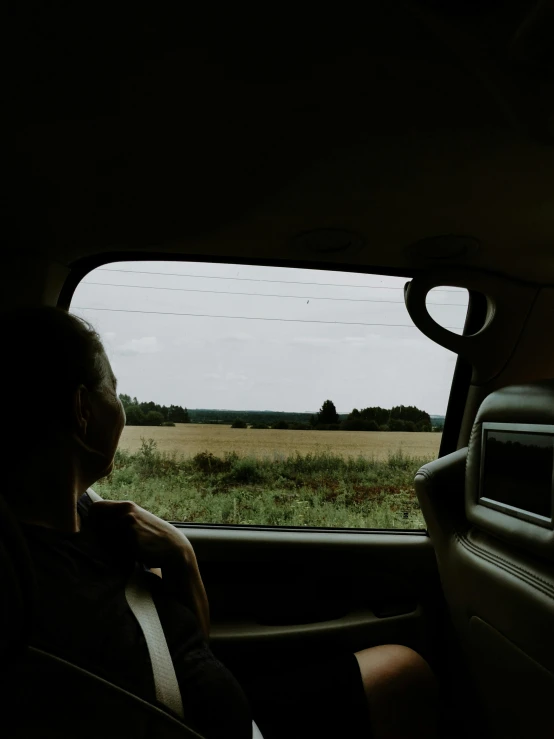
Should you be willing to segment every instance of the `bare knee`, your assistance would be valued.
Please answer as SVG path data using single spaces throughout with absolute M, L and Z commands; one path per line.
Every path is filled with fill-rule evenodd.
M 360 651 L 355 655 L 358 661 L 367 698 L 375 739 L 395 739 L 425 737 L 430 739 L 435 736 L 438 707 L 437 700 L 437 683 L 427 662 L 416 652 L 406 647 L 398 645 L 384 645 Z

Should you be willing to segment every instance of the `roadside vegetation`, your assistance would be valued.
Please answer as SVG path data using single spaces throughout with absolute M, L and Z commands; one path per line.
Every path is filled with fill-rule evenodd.
M 364 457 L 347 458 L 327 452 L 281 455 L 261 459 L 230 453 L 220 457 L 206 451 L 192 457 L 160 452 L 154 440 L 142 438 L 140 449 L 134 453 L 118 449 L 112 473 L 95 485 L 95 490 L 106 499 L 132 500 L 166 520 L 204 523 L 280 526 L 423 529 L 424 523 L 413 488 L 413 478 L 418 468 L 431 459 L 406 456 L 401 453 L 391 453 L 386 460 L 368 459 Z

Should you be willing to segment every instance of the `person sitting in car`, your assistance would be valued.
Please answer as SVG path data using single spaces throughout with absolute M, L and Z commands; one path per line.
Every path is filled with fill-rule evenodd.
M 143 574 L 159 613 L 182 694 L 185 723 L 207 738 L 228 737 L 251 739 L 253 717 L 265 739 L 303 737 L 372 737 L 380 739 L 435 736 L 436 684 L 428 664 L 415 651 L 399 645 L 378 646 L 351 654 L 326 654 L 297 659 L 277 673 L 265 665 L 261 654 L 259 673 L 237 677 L 215 657 L 209 645 L 209 606 L 195 552 L 184 532 L 130 501 L 103 501 L 92 504 L 88 518 L 81 520 L 77 503 L 88 487 L 111 472 L 125 418 L 113 372 L 98 334 L 85 321 L 58 308 L 15 309 L 3 318 L 3 335 L 9 358 L 6 364 L 8 402 L 25 438 L 13 428 L 9 451 L 10 468 L 3 492 L 23 531 L 38 575 L 39 590 L 32 644 L 94 673 L 151 702 L 156 703 L 152 671 L 143 634 L 125 598 L 125 587 L 137 560 L 153 569 Z

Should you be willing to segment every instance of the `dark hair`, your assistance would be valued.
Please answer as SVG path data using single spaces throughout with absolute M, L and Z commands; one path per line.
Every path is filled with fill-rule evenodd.
M 1 334 L 5 350 L 3 370 L 4 381 L 2 390 L 5 428 L 28 430 L 39 424 L 42 429 L 63 426 L 69 422 L 73 392 L 82 384 L 93 390 L 98 389 L 103 380 L 102 368 L 98 360 L 103 348 L 100 338 L 92 326 L 82 319 L 58 308 L 48 307 L 38 307 L 13 310 L 5 313 L 0 317 Z M 18 444 L 25 443 L 19 438 Z

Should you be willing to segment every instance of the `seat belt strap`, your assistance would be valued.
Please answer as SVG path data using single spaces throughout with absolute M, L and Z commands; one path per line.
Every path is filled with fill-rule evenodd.
M 184 718 L 182 700 L 178 682 L 170 653 L 156 607 L 151 594 L 140 576 L 139 565 L 136 565 L 125 589 L 126 600 L 138 623 L 144 636 L 150 659 L 155 687 L 156 699 L 180 718 Z M 103 500 L 90 487 L 86 492 L 92 503 Z
M 142 630 L 150 658 L 155 685 L 156 699 L 180 717 L 184 719 L 184 714 L 181 695 L 171 656 L 155 604 L 149 591 L 144 584 L 139 574 L 140 566 L 136 565 L 125 589 L 125 593 L 128 604 Z M 90 488 L 85 492 L 90 500 L 90 504 L 81 497 L 78 505 L 79 511 L 85 515 L 92 503 L 103 499 Z M 253 720 L 252 725 L 252 739 L 263 739 L 261 732 Z
M 150 657 L 155 687 L 156 699 L 180 718 L 184 718 L 183 706 L 178 682 L 170 653 L 156 607 L 150 592 L 143 582 L 139 573 L 138 566 L 136 566 L 127 584 L 125 591 L 127 602 L 142 630 Z

